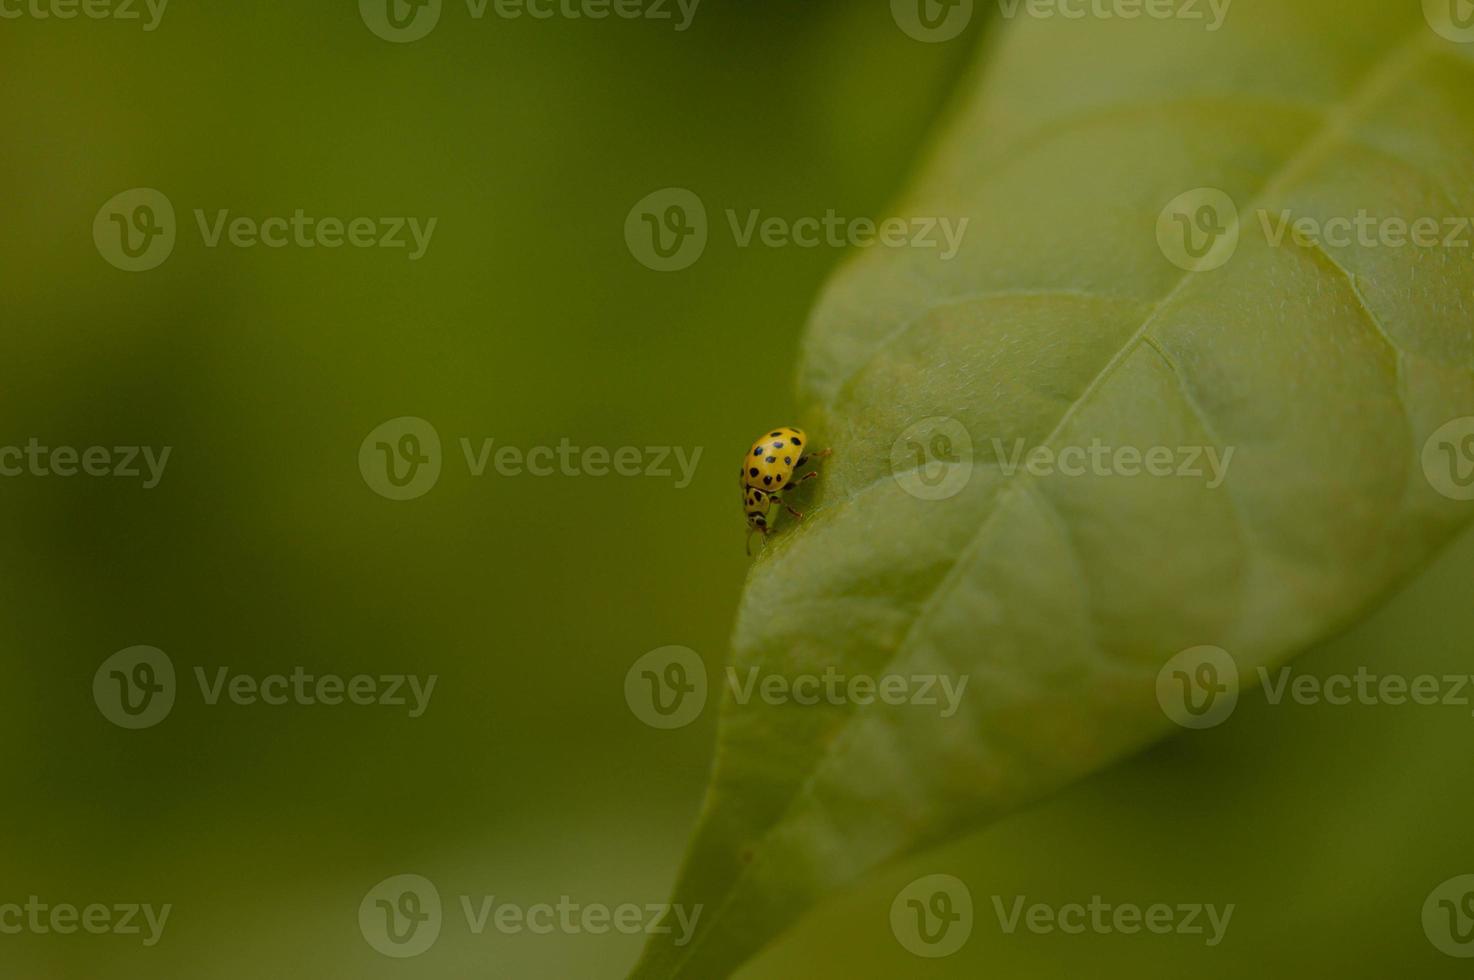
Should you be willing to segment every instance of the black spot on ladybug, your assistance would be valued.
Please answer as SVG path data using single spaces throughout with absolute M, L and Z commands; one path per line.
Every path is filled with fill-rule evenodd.
M 753 451 L 753 456 L 760 456 L 762 453 L 762 447 L 755 447 Z
M 775 431 L 770 434 L 773 437 L 777 437 L 781 435 L 781 431 Z
M 792 466 L 792 458 L 789 456 L 785 456 L 784 459 L 785 465 Z
M 772 476 L 764 476 L 763 481 L 765 485 L 771 485 L 772 481 Z
M 770 464 L 777 462 L 775 456 L 768 456 L 765 461 Z
M 795 447 L 802 445 L 801 439 L 794 437 L 791 441 Z
M 755 467 L 748 469 L 748 475 L 754 478 L 758 476 L 760 471 Z
M 772 444 L 774 449 L 782 449 L 784 445 L 783 441 L 780 440 Z

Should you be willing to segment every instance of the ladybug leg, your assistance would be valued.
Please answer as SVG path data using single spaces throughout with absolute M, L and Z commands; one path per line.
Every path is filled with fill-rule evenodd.
M 792 489 L 799 484 L 819 476 L 818 471 L 810 471 L 810 472 L 796 479 L 790 479 L 787 485 L 782 488 L 785 491 Z
M 797 520 L 803 520 L 804 514 L 795 509 L 780 497 L 775 494 L 772 497 L 773 501 L 782 503 L 786 510 Z
M 816 459 L 828 458 L 833 453 L 833 449 L 825 449 L 825 450 L 802 456 L 800 458 L 795 466 L 796 469 L 805 465 Z

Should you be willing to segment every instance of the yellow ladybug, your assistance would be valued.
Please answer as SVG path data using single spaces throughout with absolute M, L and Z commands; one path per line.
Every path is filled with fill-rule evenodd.
M 815 453 L 809 451 L 807 437 L 803 430 L 792 427 L 780 427 L 761 438 L 752 446 L 745 457 L 741 473 L 744 509 L 749 527 L 748 548 L 749 555 L 752 534 L 759 533 L 766 536 L 771 528 L 767 515 L 773 503 L 782 501 L 781 493 L 807 480 L 819 476 L 814 470 L 796 478 L 796 471 L 814 459 L 828 456 L 831 450 Z M 800 521 L 804 515 L 785 503 L 785 508 Z

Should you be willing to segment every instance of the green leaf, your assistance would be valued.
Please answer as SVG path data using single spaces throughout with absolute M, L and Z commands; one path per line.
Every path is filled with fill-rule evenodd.
M 1474 214 L 1474 48 L 1440 38 L 1416 5 L 1372 0 L 1239 0 L 1217 32 L 1189 20 L 1021 18 L 997 27 L 942 140 L 896 214 L 970 219 L 962 252 L 949 261 L 922 248 L 862 250 L 831 282 L 807 332 L 801 380 L 809 427 L 834 447 L 802 525 L 776 533 L 752 570 L 735 634 L 735 671 L 784 674 L 967 676 L 969 685 L 954 716 L 921 705 L 777 704 L 725 695 L 713 783 L 673 901 L 704 907 L 693 942 L 656 935 L 633 975 L 640 979 L 725 976 L 817 902 L 879 866 L 972 830 L 1177 730 L 1157 702 L 1157 673 L 1179 650 L 1209 644 L 1230 651 L 1243 683 L 1356 618 L 1424 562 L 1471 514 L 1470 505 L 1436 493 L 1422 465 L 1424 445 L 1449 420 L 1474 414 L 1474 263 L 1465 248 L 1270 240 L 1286 209 L 1292 218 L 1445 217 Z M 1030 447 L 1233 447 L 1227 480 L 1004 470 L 1019 441 Z M 1237 208 L 1239 235 L 1219 234 L 1200 272 L 1174 266 L 1157 236 L 1168 203 L 1197 187 L 1222 190 Z M 944 500 L 918 496 L 906 460 L 930 445 L 929 418 L 944 417 L 954 462 L 926 464 L 929 479 L 956 472 L 963 489 Z

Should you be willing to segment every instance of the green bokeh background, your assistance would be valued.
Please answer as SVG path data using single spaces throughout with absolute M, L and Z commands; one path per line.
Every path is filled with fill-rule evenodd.
M 156 32 L 112 21 L 0 20 L 3 215 L 0 445 L 172 445 L 173 457 L 157 490 L 117 479 L 0 479 L 6 622 L 0 702 L 0 901 L 173 903 L 160 945 L 114 936 L 0 936 L 0 978 L 620 977 L 636 959 L 638 937 L 468 934 L 453 905 L 461 893 L 517 903 L 663 901 L 703 794 L 715 712 L 674 733 L 646 728 L 624 704 L 624 672 L 645 651 L 674 643 L 695 648 L 717 677 L 747 563 L 731 465 L 758 431 L 793 418 L 792 365 L 805 315 L 839 252 L 735 247 L 724 210 L 781 215 L 884 215 L 970 53 L 967 40 L 926 46 L 898 31 L 884 2 L 705 2 L 688 32 L 642 21 L 474 21 L 451 1 L 429 38 L 399 46 L 372 35 L 353 4 L 172 4 Z M 743 971 L 743 978 L 1033 976 L 1466 976 L 1423 937 L 1419 909 L 1431 887 L 1474 868 L 1474 721 L 1463 707 L 1273 707 L 1252 693 L 1225 727 L 1179 738 L 968 841 L 893 869 L 821 909 Z M 1468 670 L 1474 538 L 1467 538 L 1370 620 L 1299 662 L 1307 672 Z M 1237 903 L 1227 941 L 1209 950 L 1195 937 L 1002 935 L 990 911 L 993 893 L 1041 899 Z M 312 672 L 439 674 L 425 717 L 390 708 L 205 706 L 192 683 L 193 667 L 276 674 L 301 666 Z M 204 248 L 192 210 L 247 215 L 438 217 L 428 255 L 409 263 L 403 251 Z M 697 479 L 470 477 L 455 445 L 460 437 L 518 445 L 702 447 Z M 357 903 L 374 882 L 407 871 L 431 877 L 451 906 L 439 943 L 414 961 L 383 959 L 358 935 Z M 914 959 L 888 933 L 889 900 L 909 879 L 940 870 L 965 879 L 979 908 L 973 940 L 948 960 Z M 182 675 L 180 703 L 158 728 L 127 733 L 106 722 L 91 700 L 92 673 L 109 654 L 137 643 L 165 649 Z M 444 476 L 425 498 L 396 504 L 371 493 L 357 470 L 358 445 L 377 424 L 403 414 L 431 420 L 446 443 Z M 693 189 L 712 213 L 712 242 L 694 268 L 662 275 L 638 264 L 624 245 L 624 218 L 635 201 L 667 185 Z M 91 243 L 92 216 L 115 193 L 141 185 L 164 191 L 179 212 L 180 243 L 160 269 L 131 275 L 104 263 Z

